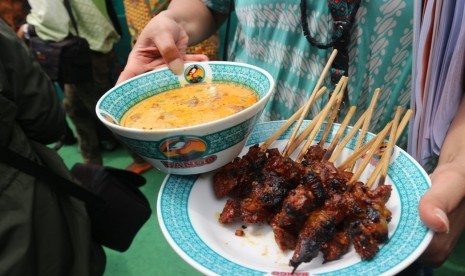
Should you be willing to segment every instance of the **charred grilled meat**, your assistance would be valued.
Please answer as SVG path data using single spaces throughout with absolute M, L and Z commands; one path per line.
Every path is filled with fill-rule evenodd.
M 247 186 L 258 177 L 257 172 L 259 172 L 265 163 L 268 157 L 268 152 L 261 151 L 258 144 L 249 148 L 249 151 L 242 158 L 238 157 L 231 162 L 225 165 L 222 170 L 215 174 L 213 179 L 214 187 L 214 191 L 217 198 L 222 198 L 228 195 L 239 196 L 247 190 Z M 277 154 L 279 155 L 279 150 Z
M 347 253 L 351 244 L 350 236 L 347 228 L 343 222 L 336 228 L 336 231 L 331 239 L 323 244 L 321 248 L 321 251 L 323 254 L 324 263 L 340 259 L 343 255 Z
M 284 251 L 287 249 L 294 249 L 298 234 L 306 219 L 310 212 L 322 204 L 327 197 L 326 192 L 319 176 L 313 172 L 309 172 L 302 177 L 297 187 L 289 192 L 283 202 L 281 209 L 273 218 L 270 223 L 274 233 L 275 239 L 280 249 Z
M 296 163 L 291 159 L 287 157 L 282 157 L 277 150 L 269 150 L 264 158 L 265 162 L 259 162 L 260 166 L 249 166 L 248 176 L 241 176 L 237 182 L 228 178 L 234 178 L 235 174 L 241 171 L 233 168 L 234 161 L 224 168 L 229 172 L 222 171 L 215 175 L 214 182 L 215 192 L 217 196 L 224 196 L 226 191 L 230 191 L 230 195 L 234 198 L 226 204 L 219 220 L 222 223 L 230 223 L 238 219 L 248 223 L 268 223 L 276 212 L 281 206 L 282 202 L 290 190 L 296 186 L 304 170 L 301 164 Z M 254 153 L 258 148 L 253 147 L 246 156 L 240 160 L 247 160 L 253 156 L 257 156 L 262 159 L 264 156 Z M 222 182 L 227 188 L 221 188 Z M 249 165 L 255 162 L 247 161 Z
M 352 172 L 339 172 L 333 164 L 322 159 L 326 151 L 318 146 L 311 146 L 301 164 L 287 157 L 282 157 L 277 149 L 271 149 L 263 152 L 255 144 L 243 158 L 237 158 L 214 176 L 214 186 L 216 197 L 221 198 L 227 195 L 231 197 L 226 203 L 219 219 L 219 223 L 231 223 L 238 220 L 247 223 L 269 223 L 272 228 L 276 242 L 281 250 L 295 250 L 289 264 L 296 270 L 301 263 L 310 262 L 321 250 L 325 262 L 339 259 L 348 251 L 350 244 L 354 244 L 355 249 L 364 261 L 372 259 L 379 250 L 379 245 L 388 239 L 388 223 L 391 218 L 391 212 L 384 206 L 390 196 L 391 187 L 383 184 L 372 191 L 359 182 L 349 184 L 349 180 L 352 176 Z
M 324 244 L 332 240 L 336 227 L 345 217 L 347 207 L 343 196 L 336 194 L 326 201 L 323 206 L 311 212 L 299 234 L 299 235 L 295 251 L 290 261 L 290 265 L 296 270 L 299 265 L 304 262 L 309 262 L 316 257 Z

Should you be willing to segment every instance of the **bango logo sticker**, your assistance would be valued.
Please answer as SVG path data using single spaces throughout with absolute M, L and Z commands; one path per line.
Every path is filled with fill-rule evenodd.
M 200 139 L 196 137 L 186 136 L 181 136 L 177 137 L 173 137 L 166 140 L 160 145 L 160 151 L 170 160 L 162 161 L 163 165 L 168 168 L 188 168 L 197 167 L 213 163 L 217 158 L 215 155 L 208 156 L 206 157 L 202 157 L 208 148 L 207 143 Z
M 205 73 L 206 75 L 204 68 L 198 65 L 191 65 L 185 69 L 185 79 L 190 83 L 198 83 L 202 82 L 205 78 Z

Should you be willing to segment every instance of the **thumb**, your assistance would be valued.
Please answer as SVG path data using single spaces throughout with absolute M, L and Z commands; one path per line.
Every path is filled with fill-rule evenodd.
M 431 196 L 427 192 L 421 200 L 419 206 L 420 217 L 423 222 L 433 231 L 437 233 L 448 233 L 450 228 L 450 224 L 444 207 L 437 201 L 433 200 Z
M 447 167 L 445 168 L 438 168 L 431 176 L 431 180 L 432 184 L 430 189 L 423 196 L 419 203 L 419 211 L 422 221 L 432 230 L 437 233 L 448 233 L 450 228 L 450 223 L 448 217 L 449 214 L 459 205 L 465 194 L 464 181 L 464 177 L 460 172 Z

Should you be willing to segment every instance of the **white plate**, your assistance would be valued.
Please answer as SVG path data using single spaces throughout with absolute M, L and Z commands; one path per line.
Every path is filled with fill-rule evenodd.
M 187 262 L 202 273 L 208 275 L 290 275 L 292 268 L 288 264 L 294 251 L 282 253 L 275 243 L 271 227 L 267 225 L 247 225 L 244 237 L 235 236 L 235 230 L 240 229 L 243 223 L 223 225 L 217 221 L 227 199 L 218 200 L 214 195 L 212 180 L 214 172 L 202 175 L 188 176 L 167 175 L 161 188 L 158 198 L 158 219 L 164 235 L 174 250 Z M 296 275 L 392 275 L 407 267 L 424 251 L 432 238 L 433 234 L 420 220 L 417 208 L 420 198 L 430 186 L 429 175 L 404 151 L 396 146 L 385 183 L 393 186 L 392 194 L 387 204 L 392 213 L 392 219 L 389 225 L 389 241 L 380 246 L 380 250 L 372 261 L 362 261 L 353 248 L 339 260 L 323 264 L 321 254 L 310 262 L 299 266 Z M 247 152 L 249 146 L 263 142 L 277 130 L 284 121 L 277 121 L 259 124 L 255 127 L 241 155 Z M 270 146 L 283 149 L 292 130 L 289 130 Z M 349 156 L 355 145 L 355 140 L 348 143 L 336 165 Z M 365 181 L 374 167 L 370 162 L 360 180 Z M 331 141 L 340 125 L 335 124 L 327 141 Z M 310 123 L 304 120 L 302 127 Z M 369 132 L 369 138 L 374 136 Z M 315 140 L 320 139 L 320 133 Z

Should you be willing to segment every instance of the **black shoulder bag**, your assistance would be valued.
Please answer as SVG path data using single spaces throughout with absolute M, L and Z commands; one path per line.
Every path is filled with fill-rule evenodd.
M 3 146 L 0 146 L 0 161 L 8 165 L 34 177 L 48 184 L 58 191 L 68 194 L 86 203 L 87 210 L 92 226 L 92 234 L 95 240 L 104 246 L 122 252 L 128 249 L 137 233 L 150 217 L 152 212 L 148 201 L 145 196 L 139 189 L 147 181 L 141 176 L 129 171 L 96 165 L 78 164 L 74 165 L 70 172 L 84 185 L 79 185 L 46 167 L 36 163 Z M 38 150 L 38 154 L 45 164 L 54 163 L 46 160 L 47 150 L 54 151 L 43 146 Z
M 87 40 L 79 36 L 79 32 L 77 26 L 76 21 L 72 12 L 69 0 L 64 0 L 64 4 L 71 20 L 77 36 L 70 35 L 63 40 L 58 42 L 43 40 L 35 34 L 35 31 L 30 31 L 29 46 L 35 55 L 42 68 L 52 80 L 64 83 L 73 84 L 88 80 L 92 78 L 92 54 Z

